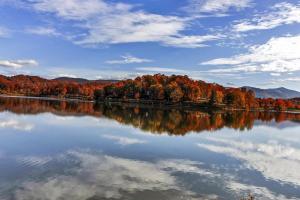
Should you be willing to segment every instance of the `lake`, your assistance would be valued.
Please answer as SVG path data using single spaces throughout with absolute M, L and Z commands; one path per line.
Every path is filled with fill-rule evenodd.
M 263 112 L 213 112 L 118 105 L 98 104 L 87 102 L 44 100 L 0 97 L 0 200 L 55 200 L 60 199 L 80 200 L 134 199 L 145 200 L 168 199 L 172 200 L 181 199 L 221 199 L 238 200 L 252 193 L 257 199 L 300 199 L 300 114 Z

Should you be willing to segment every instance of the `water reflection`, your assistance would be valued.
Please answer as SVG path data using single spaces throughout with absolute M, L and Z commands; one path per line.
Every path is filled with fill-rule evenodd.
M 293 113 L 260 112 L 213 112 L 209 113 L 202 111 L 189 111 L 174 109 L 159 109 L 136 107 L 117 106 L 113 105 L 109 106 L 101 105 L 100 107 L 104 116 L 117 121 L 120 123 L 134 126 L 143 130 L 158 134 L 167 133 L 171 135 L 184 135 L 190 132 L 215 131 L 224 128 L 224 127 L 231 128 L 242 131 L 252 129 L 256 121 L 265 122 L 274 122 L 278 123 L 286 121 L 296 122 L 300 122 L 300 115 Z
M 33 124 L 29 124 L 21 121 L 17 121 L 16 119 L 6 119 L 8 118 L 2 119 L 0 118 L 1 122 L 0 120 L 0 128 L 10 128 L 18 130 L 27 131 L 31 131 L 34 127 L 34 125 Z
M 63 162 L 64 167 L 67 171 L 62 174 L 51 174 L 44 176 L 40 181 L 35 181 L 25 180 L 15 193 L 17 199 L 31 200 L 42 199 L 71 199 L 75 200 L 86 199 L 120 199 L 121 197 L 124 199 L 141 198 L 143 193 L 148 191 L 148 199 L 159 198 L 167 195 L 170 199 L 193 199 L 194 194 L 189 191 L 181 191 L 180 187 L 177 185 L 176 180 L 171 174 L 167 172 L 158 164 L 153 164 L 149 162 L 132 160 L 104 155 L 100 153 L 93 153 L 81 151 L 71 151 L 52 159 L 52 162 Z M 41 177 L 41 174 L 36 174 L 37 177 Z
M 35 200 L 84 199 L 88 200 L 105 199 L 166 199 L 206 199 L 237 200 L 251 192 L 258 199 L 300 199 L 300 177 L 298 172 L 300 168 L 300 115 L 290 113 L 244 112 L 211 113 L 203 111 L 170 109 L 129 106 L 96 104 L 85 102 L 68 102 L 13 98 L 0 98 L 0 200 Z
M 167 133 L 171 135 L 184 135 L 190 132 L 213 131 L 227 127 L 242 131 L 252 129 L 255 123 L 263 123 L 268 122 L 268 125 L 277 126 L 278 123 L 285 122 L 300 122 L 300 114 L 294 113 L 259 112 L 217 112 L 209 113 L 204 111 L 169 109 L 146 107 L 97 104 L 89 102 L 63 101 L 16 98 L 0 98 L 0 112 L 7 111 L 19 114 L 36 114 L 49 112 L 61 116 L 88 116 L 103 117 L 115 120 L 122 124 L 131 125 L 145 131 L 158 134 Z M 17 123 L 12 121 L 0 123 L 0 126 L 5 126 L 5 123 L 18 127 Z
M 231 139 L 227 138 L 209 138 L 210 144 L 199 143 L 198 146 L 206 149 L 213 152 L 225 154 L 240 160 L 245 163 L 245 168 L 255 169 L 257 171 L 261 172 L 263 176 L 267 179 L 286 183 L 295 185 L 300 186 L 300 176 L 299 172 L 300 166 L 300 149 L 284 144 L 280 144 L 275 140 L 271 140 L 265 143 L 246 141 L 235 141 Z
M 180 159 L 172 159 L 156 160 L 155 162 L 136 160 L 107 155 L 99 152 L 92 152 L 89 150 L 73 150 L 51 157 L 24 157 L 16 161 L 33 169 L 35 169 L 31 175 L 22 180 L 19 180 L 17 185 L 13 185 L 2 191 L 1 196 L 5 199 L 28 200 L 38 200 L 43 199 L 47 200 L 70 199 L 74 200 L 89 199 L 179 199 L 191 200 L 198 199 L 202 200 L 217 199 L 239 199 L 241 193 L 246 193 L 250 191 L 259 199 L 293 199 L 274 192 L 265 187 L 254 185 L 244 180 L 240 180 L 238 176 L 223 171 L 216 167 L 209 168 L 203 163 L 195 161 Z

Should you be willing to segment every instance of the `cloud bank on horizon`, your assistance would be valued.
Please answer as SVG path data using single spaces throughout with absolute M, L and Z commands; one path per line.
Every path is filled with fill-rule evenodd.
M 143 1 L 139 0 L 88 0 L 84 1 L 76 0 L 0 0 L 0 73 L 7 75 L 11 75 L 23 73 L 51 77 L 67 74 L 72 77 L 116 79 L 131 78 L 139 75 L 159 73 L 170 74 L 185 74 L 195 79 L 201 79 L 226 85 L 228 82 L 237 86 L 249 85 L 259 87 L 274 87 L 283 86 L 298 90 L 300 83 L 300 0 L 272 0 L 266 1 L 248 0 L 166 0 L 162 2 L 158 0 Z

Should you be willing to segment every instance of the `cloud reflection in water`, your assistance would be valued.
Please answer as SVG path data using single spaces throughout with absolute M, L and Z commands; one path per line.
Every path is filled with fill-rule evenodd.
M 66 155 L 60 156 L 58 160 L 65 162 L 67 160 L 74 162 L 72 166 L 66 170 L 66 174 L 61 174 L 38 180 L 28 180 L 22 183 L 21 187 L 15 192 L 16 199 L 21 200 L 50 199 L 48 200 L 61 199 L 86 199 L 94 197 L 97 198 L 109 198 L 122 199 L 126 196 L 133 196 L 143 192 L 148 192 L 150 196 L 155 195 L 162 196 L 167 195 L 169 199 L 194 199 L 196 195 L 192 192 L 183 190 L 178 184 L 176 178 L 163 169 L 167 167 L 165 164 L 161 166 L 157 164 L 149 162 L 133 160 L 99 154 L 90 153 L 85 151 L 69 151 Z M 189 162 L 186 162 L 187 169 L 191 167 Z M 181 166 L 184 168 L 184 161 Z

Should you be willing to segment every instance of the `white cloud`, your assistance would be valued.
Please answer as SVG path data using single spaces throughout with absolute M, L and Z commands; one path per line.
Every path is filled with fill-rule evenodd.
M 227 65 L 230 67 L 218 69 L 209 70 L 212 72 L 221 72 L 225 73 L 236 72 L 272 72 L 277 73 L 299 71 L 300 69 L 300 35 L 295 36 L 288 36 L 284 37 L 272 38 L 264 44 L 260 45 L 253 46 L 248 48 L 248 53 L 242 54 L 227 58 L 219 58 L 200 63 L 202 65 Z M 231 66 L 236 65 L 233 67 Z
M 300 82 L 300 77 L 295 76 L 287 77 L 289 76 L 283 77 L 281 75 L 280 79 L 279 77 L 274 77 L 270 82 L 270 84 L 277 85 L 281 85 L 281 87 L 283 83 L 290 83 L 292 85 L 296 86 L 295 89 L 293 89 L 298 91 L 300 89 L 297 86 Z M 268 81 L 267 83 L 269 83 Z
M 77 44 L 89 46 L 108 44 L 128 43 L 141 42 L 156 42 L 166 46 L 182 47 L 187 48 L 195 48 L 205 46 L 203 43 L 220 38 L 218 36 L 208 35 L 184 35 L 182 32 L 188 29 L 190 25 L 189 24 L 193 18 L 188 18 L 175 16 L 154 14 L 146 12 L 133 5 L 120 3 L 109 3 L 108 1 L 98 0 L 87 0 L 83 2 L 78 0 L 36 0 L 32 2 L 32 7 L 39 12 L 54 13 L 57 17 L 75 22 L 75 27 L 79 28 L 84 31 L 83 35 L 80 37 L 75 37 L 74 42 Z
M 42 179 L 36 181 L 30 180 L 25 180 L 22 184 L 14 193 L 15 199 L 21 200 L 24 199 L 71 199 L 75 200 L 92 198 L 94 197 L 106 199 L 121 199 L 125 193 L 130 198 L 132 194 L 132 200 L 136 191 L 140 194 L 144 191 L 153 192 L 157 195 L 167 195 L 171 199 L 195 199 L 193 193 L 186 189 L 182 189 L 177 182 L 176 177 L 162 169 L 157 164 L 144 161 L 133 160 L 99 154 L 94 154 L 87 152 L 72 151 L 66 155 L 62 155 L 57 162 L 67 161 L 77 163 L 70 168 L 64 171 L 70 170 L 71 175 L 63 174 L 57 174 L 48 178 L 44 175 Z
M 34 127 L 34 125 L 33 124 L 25 123 L 17 120 L 11 119 L 7 119 L 9 120 L 4 120 L 0 121 L 0 128 L 7 128 L 12 129 L 10 128 L 23 131 L 31 131 Z
M 291 81 L 300 82 L 300 77 L 291 77 L 284 80 Z
M 82 68 L 73 69 L 67 68 L 49 68 L 51 69 L 44 70 L 40 72 L 40 74 L 46 77 L 53 78 L 55 78 L 62 75 L 69 75 L 87 79 L 91 80 L 96 79 L 105 79 L 118 80 L 134 78 L 142 74 L 134 72 L 131 71 L 117 70 L 108 69 L 106 70 L 101 70 Z
M 249 19 L 243 20 L 233 26 L 234 31 L 242 32 L 256 30 L 260 30 L 271 29 L 277 27 L 281 25 L 288 24 L 300 23 L 300 4 L 293 4 L 285 2 L 275 4 L 270 11 L 256 15 L 254 19 L 248 20 Z
M 265 178 L 281 182 L 290 183 L 300 187 L 300 175 L 297 170 L 300 166 L 300 149 L 292 147 L 285 145 L 279 144 L 275 141 L 270 141 L 266 143 L 253 142 L 247 141 L 233 141 L 232 138 L 225 139 L 223 138 L 214 139 L 210 139 L 215 144 L 198 144 L 199 147 L 207 149 L 211 151 L 219 153 L 228 155 L 238 159 L 244 161 L 247 168 L 254 169 L 262 173 Z
M 203 36 L 196 35 L 188 36 L 180 34 L 187 28 L 187 21 L 188 20 L 173 16 L 166 16 L 165 16 L 140 12 L 131 12 L 120 14 L 116 14 L 100 17 L 96 23 L 90 23 L 85 26 L 88 30 L 88 35 L 77 43 L 82 44 L 114 44 L 123 43 L 146 42 L 157 42 L 167 46 L 190 48 L 202 47 L 204 42 L 217 39 L 217 36 L 207 35 Z
M 207 169 L 202 169 L 199 167 L 203 164 L 195 161 L 176 159 L 170 159 L 168 160 L 162 160 L 158 162 L 158 167 L 159 165 L 161 169 L 169 170 L 175 172 L 180 172 L 198 174 L 203 176 L 214 177 L 220 176 L 218 175 L 206 170 Z
M 32 28 L 29 28 L 25 30 L 28 33 L 39 35 L 52 36 L 58 36 L 60 35 L 55 28 L 49 27 L 36 27 Z
M 106 61 L 106 63 L 111 64 L 125 64 L 140 63 L 145 63 L 152 62 L 152 60 L 143 58 L 139 58 L 131 55 L 125 55 L 120 57 L 123 59 L 119 60 L 112 60 Z
M 139 71 L 155 72 L 162 72 L 179 73 L 186 72 L 183 70 L 171 68 L 168 68 L 154 67 L 140 67 L 135 69 Z
M 27 66 L 37 66 L 38 64 L 38 62 L 34 60 L 30 59 L 31 60 L 0 60 L 0 67 L 13 68 L 18 69 L 16 68 L 21 68 Z
M 277 77 L 282 75 L 279 73 L 270 73 L 271 76 L 276 76 Z
M 143 195 L 145 190 L 149 196 L 153 191 L 159 200 L 162 194 L 164 198 L 173 199 L 217 199 L 221 198 L 217 194 L 223 195 L 228 193 L 238 199 L 241 195 L 251 193 L 257 198 L 264 199 L 288 199 L 280 194 L 274 193 L 266 187 L 248 184 L 244 181 L 238 179 L 237 174 L 229 174 L 214 167 L 208 169 L 204 168 L 204 164 L 196 161 L 180 159 L 171 159 L 159 160 L 156 162 L 142 161 L 110 156 L 97 153 L 92 153 L 88 151 L 71 151 L 53 158 L 45 157 L 30 156 L 22 159 L 18 158 L 16 159 L 30 167 L 42 166 L 51 162 L 58 162 L 61 166 L 65 166 L 63 173 L 59 174 L 55 173 L 51 175 L 51 166 L 58 166 L 50 164 L 46 166 L 49 173 L 38 180 L 25 179 L 20 183 L 19 187 L 15 187 L 11 190 L 17 200 L 28 199 L 79 199 L 99 198 L 116 199 L 121 199 L 125 196 L 129 199 L 136 199 L 136 194 Z M 190 183 L 187 184 L 182 178 L 181 173 L 193 175 L 193 177 L 198 178 L 197 185 L 205 184 L 209 183 L 212 187 L 211 193 L 198 195 L 187 188 L 193 188 Z
M 64 74 L 58 74 L 58 77 L 64 77 L 75 78 L 79 78 L 75 75 L 71 74 L 66 74 L 62 73 Z M 55 76 L 55 78 L 56 78 L 56 77 Z
M 253 4 L 251 4 L 252 0 L 190 0 L 189 5 L 185 8 L 187 11 L 199 13 L 203 12 L 210 13 L 215 12 L 224 13 L 233 8 L 238 10 L 243 9 L 247 7 L 249 7 Z
M 126 146 L 127 145 L 139 144 L 143 144 L 147 142 L 144 140 L 139 139 L 135 138 L 124 137 L 120 136 L 110 135 L 103 135 L 104 138 L 110 139 L 116 141 L 118 144 Z
M 102 0 L 88 0 L 84 1 L 78 0 L 33 0 L 33 6 L 37 11 L 44 12 L 48 12 L 55 13 L 59 17 L 72 20 L 85 20 L 91 18 L 100 14 L 105 14 L 113 12 L 122 12 L 127 11 L 132 7 L 127 4 L 117 3 L 115 4 L 111 3 L 107 3 Z
M 204 42 L 216 40 L 222 38 L 220 35 L 205 35 L 201 36 L 195 35 L 190 36 L 178 35 L 180 36 L 166 38 L 165 42 L 164 40 L 164 45 L 169 46 L 181 47 L 186 48 L 195 48 L 208 46 Z
M 246 196 L 246 194 L 248 195 L 249 193 L 253 195 L 255 199 L 276 200 L 295 200 L 294 198 L 290 198 L 286 197 L 283 195 L 279 194 L 275 194 L 271 191 L 265 187 L 256 186 L 242 183 L 233 180 L 227 182 L 227 187 L 233 191 L 240 196 L 243 194 L 245 194 L 242 196 Z
M 0 37 L 5 37 L 9 36 L 9 32 L 10 32 L 7 28 L 3 27 L 0 26 Z

